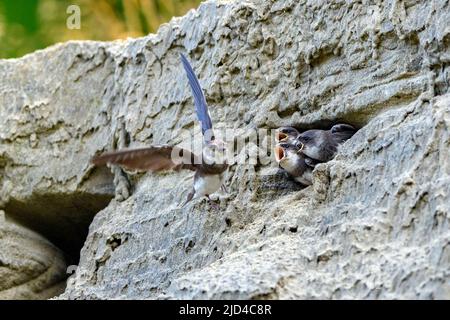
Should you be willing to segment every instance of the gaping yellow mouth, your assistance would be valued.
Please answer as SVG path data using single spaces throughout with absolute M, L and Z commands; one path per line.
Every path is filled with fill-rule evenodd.
M 285 152 L 283 148 L 281 146 L 277 145 L 274 149 L 275 157 L 276 161 L 278 162 L 282 161 L 285 157 Z
M 282 132 L 277 131 L 275 137 L 275 138 L 277 142 L 281 142 L 285 141 L 288 137 L 288 135 Z

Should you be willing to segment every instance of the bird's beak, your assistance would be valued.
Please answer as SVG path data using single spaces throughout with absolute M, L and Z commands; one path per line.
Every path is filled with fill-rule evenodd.
M 275 160 L 276 158 L 277 163 L 279 163 L 284 159 L 286 155 L 284 150 L 281 146 L 277 145 L 278 146 L 275 146 L 274 150 L 275 156 Z
M 281 142 L 285 141 L 288 137 L 288 135 L 279 131 L 276 131 L 275 138 L 277 142 Z
M 297 147 L 299 147 L 299 150 L 296 152 L 298 153 L 302 151 L 304 147 L 304 144 L 301 142 L 297 142 L 300 144 L 300 148 L 298 144 L 297 143 Z

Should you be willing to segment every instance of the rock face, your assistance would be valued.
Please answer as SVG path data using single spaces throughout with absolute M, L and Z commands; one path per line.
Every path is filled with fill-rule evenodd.
M 12 221 L 6 221 L 3 214 L 0 218 L 0 299 L 47 299 L 63 292 L 66 285 L 66 276 L 65 278 L 66 264 L 63 253 L 57 248 L 41 236 L 23 227 Z
M 19 59 L 0 61 L 0 207 L 10 216 L 45 236 L 75 259 L 93 215 L 76 274 L 69 278 L 63 298 L 232 298 L 279 299 L 292 298 L 450 298 L 450 93 L 450 5 L 448 1 L 277 1 L 225 2 L 215 1 L 203 3 L 200 8 L 161 27 L 158 34 L 139 39 L 109 43 L 69 42 Z M 131 191 L 118 169 L 93 168 L 88 161 L 96 152 L 117 147 L 184 142 L 187 130 L 199 138 L 191 94 L 177 54 L 186 52 L 204 88 L 216 128 L 240 130 L 239 136 L 244 138 L 258 130 L 293 124 L 300 129 L 325 128 L 341 120 L 361 129 L 341 147 L 335 159 L 314 169 L 313 185 L 304 189 L 274 171 L 274 164 L 265 158 L 233 165 L 227 176 L 229 197 L 222 199 L 219 211 L 200 201 L 178 209 L 192 183 L 191 172 L 131 175 Z M 251 152 L 251 142 L 240 150 L 244 160 Z M 260 146 L 268 141 L 260 138 Z

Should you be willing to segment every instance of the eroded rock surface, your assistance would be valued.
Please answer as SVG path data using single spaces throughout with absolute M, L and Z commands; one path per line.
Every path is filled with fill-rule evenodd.
M 0 299 L 48 299 L 63 292 L 66 285 L 66 262 L 63 253 L 57 248 L 40 235 L 12 221 L 6 221 L 4 214 L 0 211 Z
M 89 229 L 76 274 L 70 278 L 63 298 L 443 298 L 450 298 L 449 157 L 450 6 L 448 1 L 259 1 L 204 2 L 199 9 L 160 27 L 158 34 L 138 39 L 110 43 L 70 42 L 16 60 L 0 61 L 0 206 L 8 215 L 20 219 L 64 248 L 76 248 L 66 231 L 78 235 L 77 227 L 85 225 L 100 208 Z M 216 128 L 238 129 L 245 133 L 291 124 L 299 128 L 326 127 L 339 120 L 362 128 L 342 146 L 335 159 L 315 168 L 313 185 L 303 190 L 280 174 L 274 174 L 273 163 L 235 164 L 226 177 L 230 196 L 222 201 L 220 211 L 199 200 L 182 209 L 177 208 L 192 183 L 190 172 L 132 175 L 132 196 L 107 202 L 115 195 L 113 177 L 108 168 L 92 168 L 88 159 L 97 152 L 126 144 L 133 148 L 147 144 L 182 143 L 186 128 L 199 137 L 191 94 L 177 54 L 187 53 L 204 88 Z M 117 139 L 119 130 L 126 130 L 125 138 Z

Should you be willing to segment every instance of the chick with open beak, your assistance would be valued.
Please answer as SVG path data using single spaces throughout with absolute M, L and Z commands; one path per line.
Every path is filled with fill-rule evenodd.
M 282 143 L 277 143 L 274 149 L 275 157 L 277 164 L 282 168 L 291 176 L 298 182 L 302 184 L 307 186 L 312 184 L 312 171 L 316 163 L 307 157 L 305 157 L 301 151 L 296 145 L 290 143 L 284 142 L 280 142 Z
M 280 127 L 275 132 L 275 139 L 277 143 L 274 150 L 275 154 L 275 158 L 280 167 L 282 168 L 297 181 L 305 185 L 312 185 L 312 171 L 318 163 L 330 161 L 334 156 L 337 151 L 339 145 L 352 137 L 356 130 L 353 126 L 346 124 L 336 124 L 329 130 L 324 130 L 314 129 L 305 131 L 301 133 L 296 129 L 292 127 Z
M 281 127 L 275 130 L 275 139 L 277 143 L 292 143 L 296 140 L 300 133 L 295 128 L 291 127 Z

